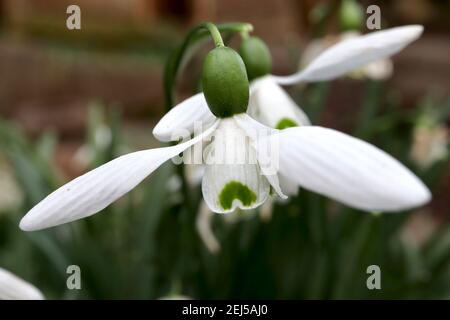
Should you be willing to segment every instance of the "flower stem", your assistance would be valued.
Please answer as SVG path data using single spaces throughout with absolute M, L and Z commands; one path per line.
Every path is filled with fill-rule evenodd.
M 214 41 L 216 47 L 224 47 L 224 43 L 220 33 L 216 25 L 212 23 L 208 22 L 207 22 L 203 24 L 203 27 L 207 29 L 209 32 Z

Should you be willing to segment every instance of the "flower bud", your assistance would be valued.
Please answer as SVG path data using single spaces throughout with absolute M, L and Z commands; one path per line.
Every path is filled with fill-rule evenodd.
M 363 22 L 364 16 L 363 10 L 360 4 L 353 0 L 343 0 L 340 8 L 339 15 L 339 20 L 342 30 L 357 30 L 361 28 Z
M 217 47 L 209 52 L 204 61 L 202 77 L 202 85 L 204 94 L 209 107 L 212 113 L 219 118 L 231 117 L 232 115 L 246 112 L 249 100 L 249 85 L 246 71 L 244 63 L 238 53 L 232 49 L 227 47 Z
M 269 50 L 265 43 L 261 39 L 257 37 L 248 37 L 242 41 L 240 49 L 240 54 L 245 64 L 247 71 L 248 76 L 250 81 L 268 74 L 271 72 L 272 64 L 271 55 Z

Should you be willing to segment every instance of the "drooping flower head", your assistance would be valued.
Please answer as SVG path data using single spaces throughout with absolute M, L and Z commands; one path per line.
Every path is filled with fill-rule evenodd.
M 298 185 L 323 194 L 356 208 L 371 211 L 397 211 L 421 205 L 429 200 L 431 194 L 421 181 L 395 159 L 370 144 L 330 129 L 310 126 L 293 127 L 281 131 L 263 125 L 246 114 L 249 104 L 249 97 L 252 92 L 249 86 L 245 65 L 239 54 L 231 48 L 225 47 L 216 29 L 213 33 L 217 47 L 206 56 L 202 76 L 203 94 L 197 94 L 176 106 L 162 118 L 152 132 L 162 141 L 178 141 L 181 132 L 193 133 L 199 122 L 202 129 L 191 139 L 174 146 L 140 151 L 121 156 L 77 178 L 55 191 L 30 210 L 20 223 L 22 230 L 35 230 L 53 226 L 89 216 L 101 210 L 128 192 L 166 161 L 189 149 L 195 154 L 195 147 L 205 147 L 200 156 L 206 167 L 202 181 L 202 192 L 205 201 L 211 211 L 219 213 L 233 212 L 237 207 L 244 210 L 259 207 L 272 193 L 285 198 L 279 184 L 279 176 L 288 177 Z M 330 76 L 332 72 L 321 69 L 317 66 L 306 73 L 316 78 L 320 73 Z M 275 99 L 273 108 L 277 108 Z

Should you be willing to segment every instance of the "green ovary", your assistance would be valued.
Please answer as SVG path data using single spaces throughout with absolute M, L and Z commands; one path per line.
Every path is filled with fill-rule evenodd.
M 297 127 L 298 125 L 296 122 L 291 119 L 287 118 L 283 118 L 277 123 L 276 128 L 277 129 L 281 130 L 292 127 Z
M 232 208 L 233 200 L 237 199 L 245 206 L 249 206 L 256 201 L 257 197 L 255 193 L 249 188 L 245 185 L 240 182 L 236 181 L 231 181 L 226 184 L 222 190 L 219 195 L 219 199 L 220 205 L 223 209 L 227 210 Z

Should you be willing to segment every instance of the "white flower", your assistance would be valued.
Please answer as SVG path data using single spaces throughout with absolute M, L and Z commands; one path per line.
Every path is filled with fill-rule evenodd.
M 8 271 L 4 269 L 0 268 L 0 300 L 43 300 L 44 298 L 43 294 L 35 287 L 29 283 L 20 278 Z
M 427 169 L 437 162 L 446 158 L 449 154 L 448 146 L 450 134 L 450 132 L 446 125 L 439 123 L 434 124 L 430 122 L 430 125 L 418 125 L 414 128 L 413 135 L 413 142 L 410 153 L 410 156 L 414 163 L 422 169 Z
M 128 192 L 166 161 L 192 147 L 202 146 L 202 141 L 214 135 L 214 140 L 206 147 L 207 151 L 203 154 L 206 166 L 202 181 L 203 198 L 211 211 L 218 213 L 233 212 L 236 208 L 247 209 L 256 208 L 265 202 L 272 190 L 281 197 L 286 197 L 280 189 L 278 175 L 288 178 L 290 182 L 330 197 L 353 207 L 369 211 L 398 211 L 425 204 L 430 198 L 430 193 L 420 180 L 396 160 L 374 146 L 334 130 L 310 126 L 295 127 L 280 131 L 263 125 L 244 113 L 221 119 L 217 119 L 208 108 L 203 94 L 197 94 L 171 109 L 156 126 L 153 132 L 156 137 L 163 141 L 179 140 L 180 132 L 192 134 L 198 122 L 206 129 L 190 140 L 174 146 L 140 151 L 121 156 L 89 172 L 59 188 L 30 210 L 20 223 L 22 229 L 28 231 L 41 229 L 69 222 L 95 214 Z M 374 44 L 372 53 L 357 41 L 350 45 L 336 46 L 334 60 L 325 52 L 299 76 L 304 80 L 325 80 L 348 68 L 349 63 L 353 67 L 366 63 L 377 53 L 398 51 L 406 44 L 390 41 L 391 47 L 387 49 L 382 45 Z M 282 104 L 278 106 L 277 99 L 271 100 L 271 109 L 285 109 L 293 111 Z M 351 62 L 345 60 L 354 52 Z M 296 113 L 300 120 L 304 115 Z
M 22 191 L 18 185 L 17 181 L 12 173 L 12 169 L 2 156 L 0 153 L 0 190 L 3 190 L 0 194 L 0 213 L 16 209 L 22 202 L 24 197 Z

